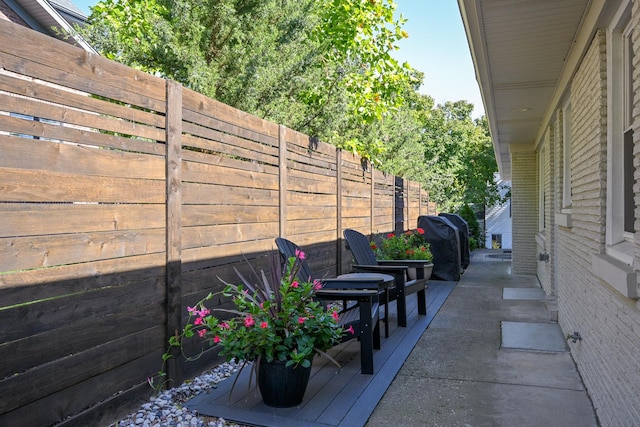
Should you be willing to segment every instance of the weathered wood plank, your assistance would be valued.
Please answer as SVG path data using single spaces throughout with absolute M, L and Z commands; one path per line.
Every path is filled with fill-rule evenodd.
M 329 222 L 337 218 L 337 206 L 292 206 L 288 208 L 287 215 L 287 220 L 291 221 L 303 219 L 324 219 Z
M 135 153 L 129 153 L 118 150 L 110 150 L 97 147 L 83 146 L 33 139 L 0 137 L 0 167 L 15 167 L 25 169 L 47 171 L 70 174 L 79 174 L 89 176 L 104 176 L 122 178 L 160 179 L 164 181 L 164 162 L 161 157 Z M 35 151 L 38 155 L 34 156 Z
M 183 227 L 200 226 L 230 224 L 253 223 L 265 222 L 268 223 L 279 221 L 279 211 L 277 206 L 252 206 L 251 209 L 239 209 L 235 206 L 217 205 L 185 205 L 183 208 L 182 223 Z
M 321 232 L 326 231 L 336 230 L 335 223 L 321 219 L 319 220 L 306 220 L 290 221 L 288 224 L 289 231 L 294 234 L 309 231 Z
M 50 362 L 98 346 L 102 344 L 140 331 L 159 326 L 158 320 L 164 318 L 166 312 L 162 295 L 159 295 L 156 301 L 150 300 L 144 303 L 144 311 L 134 306 L 120 307 L 118 311 L 106 316 L 91 319 L 91 333 L 87 333 L 87 325 L 83 322 L 72 323 L 54 330 L 0 344 L 0 352 L 3 356 L 3 362 L 0 366 L 0 379 L 16 373 L 26 371 L 34 367 L 45 365 Z M 73 341 L 60 339 L 61 336 L 74 337 Z M 133 284 L 127 292 L 135 292 Z M 159 277 L 154 280 L 160 281 L 163 277 Z M 160 345 L 161 338 L 156 345 Z M 46 347 L 46 351 L 41 350 Z
M 52 204 L 0 203 L 0 234 L 3 238 L 23 236 L 53 235 L 60 234 L 97 232 L 147 229 L 157 229 L 165 226 L 164 205 L 160 204 L 129 204 L 125 205 L 117 204 Z
M 0 90 L 26 97 L 31 97 L 38 100 L 61 105 L 80 110 L 92 115 L 101 114 L 116 117 L 124 118 L 137 123 L 142 123 L 156 127 L 165 127 L 165 116 L 160 114 L 142 110 L 103 99 L 84 93 L 43 84 L 37 81 L 14 77 L 0 72 Z
M 162 79 L 101 57 L 29 29 L 3 20 L 0 29 L 0 67 L 21 74 L 37 78 L 88 93 L 92 93 L 124 102 L 163 112 L 165 107 L 165 83 Z
M 83 146 L 111 148 L 115 150 L 128 151 L 155 155 L 164 156 L 165 145 L 161 143 L 145 141 L 138 139 L 123 137 L 115 135 L 95 132 L 87 129 L 80 129 L 68 126 L 51 125 L 40 122 L 32 121 L 29 126 L 31 126 L 30 134 L 35 137 L 43 139 L 49 139 L 76 143 Z M 8 116 L 0 115 L 0 128 L 9 131 L 17 133 L 18 128 L 12 128 L 8 123 L 13 122 L 20 119 L 13 118 Z M 28 138 L 6 135 L 0 135 L 0 140 L 7 141 L 14 144 L 23 144 Z
M 257 188 L 273 190 L 278 190 L 278 177 L 277 175 L 222 167 L 192 162 L 183 162 L 183 166 L 184 180 L 187 181 L 208 184 L 215 184 L 229 186 L 239 186 L 249 188 Z
M 29 303 L 0 310 L 0 317 L 1 323 L 13 327 L 0 330 L 0 342 L 9 342 L 49 331 L 53 331 L 69 325 L 80 323 L 88 327 L 93 319 L 109 316 L 115 312 L 136 306 L 140 309 L 148 301 L 156 301 L 164 295 L 164 281 L 152 279 L 137 283 L 133 292 L 131 286 L 116 286 L 55 297 L 48 300 Z M 87 333 L 91 332 L 89 327 Z
M 24 170 L 12 168 L 0 168 L 0 200 L 22 202 L 70 202 L 135 203 L 164 203 L 164 180 L 146 180 L 106 177 L 91 177 L 69 174 Z
M 231 187 L 219 185 L 193 183 L 183 182 L 183 203 L 188 204 L 236 205 L 241 206 L 250 206 L 254 205 L 269 206 L 278 206 L 278 194 L 277 190 L 270 190 L 255 188 Z
M 274 249 L 275 245 L 274 240 L 277 234 L 277 224 L 273 237 L 245 242 L 236 242 L 229 244 L 191 248 L 183 248 L 183 263 L 186 269 L 203 268 L 209 267 L 216 264 L 216 259 L 228 257 L 240 256 L 240 259 L 243 254 L 258 252 L 266 252 Z
M 272 147 L 250 141 L 227 134 L 212 130 L 203 130 L 197 134 L 188 123 L 183 123 L 185 135 L 183 137 L 183 146 L 190 147 L 197 151 L 198 149 L 213 155 L 225 155 L 273 166 L 277 165 L 277 155 L 274 155 Z
M 150 277 L 165 276 L 165 253 L 157 253 L 125 258 L 125 260 L 119 258 L 107 260 L 52 267 L 41 269 L 24 271 L 6 272 L 0 275 L 0 301 L 3 307 L 10 306 L 28 301 L 37 301 L 57 296 L 89 291 L 110 286 L 118 286 L 143 280 Z
M 77 263 L 163 252 L 165 251 L 165 229 L 150 229 L 148 230 L 135 230 L 68 234 L 49 236 L 39 236 L 35 241 L 33 236 L 21 237 L 0 238 L 0 271 L 26 270 Z
M 315 178 L 297 177 L 292 176 L 287 189 L 293 191 L 316 194 L 323 194 L 336 195 L 336 181 L 331 179 L 327 180 L 319 180 L 316 176 Z
M 288 205 L 291 206 L 297 205 L 306 206 L 312 208 L 316 206 L 324 207 L 336 205 L 336 195 L 324 194 L 310 194 L 297 192 L 293 192 L 289 191 L 286 198 Z
M 230 124 L 262 134 L 270 138 L 276 145 L 278 136 L 278 125 L 272 122 L 267 121 L 256 116 L 236 109 L 188 89 L 183 90 L 183 107 L 186 111 L 183 113 L 186 121 L 190 121 L 199 122 L 199 116 L 192 121 L 193 113 L 199 113 L 199 115 L 214 116 L 218 119 Z
M 31 99 L 12 96 L 0 93 L 0 103 L 5 111 L 54 121 L 94 129 L 98 129 L 141 138 L 163 141 L 165 136 L 164 129 L 154 127 L 128 120 L 72 109 L 65 106 L 61 106 L 39 102 Z M 22 121 L 24 128 L 17 128 L 16 132 L 29 134 L 33 121 L 21 119 L 9 123 L 18 126 Z
M 292 144 L 290 150 L 298 152 L 305 152 L 311 150 L 318 156 L 323 156 L 335 159 L 336 147 L 319 140 L 316 138 L 311 137 L 299 132 L 291 130 L 288 134 L 287 138 L 287 142 Z
M 116 368 L 97 376 L 91 377 L 82 382 L 21 407 L 13 411 L 0 415 L 0 425 L 15 426 L 31 426 L 52 425 L 63 421 L 67 415 L 77 413 L 101 401 L 105 398 L 119 392 L 141 384 L 146 384 L 146 378 L 154 374 L 159 368 L 158 361 L 161 360 L 162 351 L 157 351 L 126 363 Z
M 275 222 L 273 223 L 229 224 L 210 226 L 184 227 L 182 236 L 183 244 L 183 248 L 191 248 L 205 246 L 220 245 L 224 245 L 236 242 L 245 242 L 253 240 L 259 240 L 271 237 L 277 237 L 279 228 L 279 224 Z
M 140 330 L 135 333 L 81 352 L 75 353 L 10 377 L 0 380 L 0 388 L 5 391 L 3 399 L 0 399 L 0 413 L 8 412 L 41 398 L 80 383 L 87 378 L 98 376 L 104 372 L 118 367 L 122 362 L 136 359 L 148 354 L 165 349 L 161 346 L 164 336 L 163 326 L 158 325 L 152 328 Z M 160 359 L 156 365 L 160 364 Z

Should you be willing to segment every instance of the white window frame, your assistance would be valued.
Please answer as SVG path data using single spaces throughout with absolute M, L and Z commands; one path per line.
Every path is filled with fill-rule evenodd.
M 545 178 L 546 174 L 545 161 L 545 148 L 542 144 L 538 152 L 538 210 L 539 214 L 538 221 L 538 231 L 541 233 L 545 231 L 546 227 L 546 213 L 545 186 Z
M 630 126 L 629 122 L 632 112 L 628 110 L 630 102 L 629 97 L 633 89 L 629 84 L 632 80 L 628 75 L 628 45 L 631 33 L 630 19 L 631 9 L 631 1 L 625 1 L 617 11 L 607 32 L 607 172 L 606 241 L 606 254 L 628 265 L 632 265 L 634 256 L 633 233 L 624 232 L 624 135 Z
M 562 146 L 563 152 L 562 175 L 562 183 L 563 187 L 562 200 L 562 213 L 571 213 L 572 199 L 571 164 L 571 159 L 572 151 L 571 147 L 572 143 L 571 124 L 571 105 L 569 96 L 562 108 Z

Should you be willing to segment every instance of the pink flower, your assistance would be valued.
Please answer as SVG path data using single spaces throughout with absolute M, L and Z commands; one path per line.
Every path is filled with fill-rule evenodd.
M 314 290 L 318 290 L 322 289 L 322 283 L 320 281 L 316 280 L 314 280 Z
M 352 325 L 351 325 L 347 331 L 348 332 L 352 334 L 355 334 L 355 332 Z
M 203 319 L 200 317 L 199 317 L 195 319 L 193 323 L 195 324 L 193 325 L 202 325 L 203 323 Z
M 249 315 L 244 319 L 244 323 L 245 327 L 250 327 L 254 325 L 255 323 L 255 321 L 251 315 Z
M 230 329 L 229 323 L 228 325 L 226 322 L 223 322 L 219 324 L 219 327 L 222 329 Z
M 210 310 L 206 308 L 204 308 L 201 310 L 196 312 L 199 316 L 204 317 L 210 314 Z
M 395 237 L 395 234 L 394 233 L 390 233 L 387 235 L 387 239 L 388 238 L 390 239 Z
M 308 319 L 304 317 L 299 317 L 298 319 L 298 323 L 300 324 L 304 324 L 304 322 Z
M 216 344 L 221 342 L 221 340 L 220 336 L 216 335 L 217 336 L 214 336 L 213 342 L 216 343 Z
M 268 328 L 268 323 L 266 321 L 262 321 L 260 326 L 263 330 L 264 329 Z
M 423 228 L 417 228 L 416 231 L 420 234 L 424 234 L 425 232 Z
M 198 334 L 201 338 L 205 336 L 206 334 L 206 329 L 200 329 L 199 331 L 198 329 Z
M 297 281 L 293 281 L 295 282 L 292 282 L 291 287 L 296 288 L 300 287 L 299 286 L 299 283 Z
M 192 307 L 188 306 L 187 309 L 188 312 L 190 313 L 194 313 L 196 311 L 196 307 Z
M 300 260 L 304 260 L 306 256 L 304 252 L 302 250 L 296 249 L 295 254 L 296 258 L 299 258 Z
M 339 315 L 337 311 L 333 311 L 332 316 L 336 322 L 337 321 L 339 320 Z

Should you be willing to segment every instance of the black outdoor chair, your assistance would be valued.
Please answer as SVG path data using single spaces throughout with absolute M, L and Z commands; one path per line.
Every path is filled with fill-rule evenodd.
M 406 295 L 416 293 L 418 310 L 419 315 L 426 315 L 426 289 L 427 281 L 424 276 L 424 267 L 430 265 L 431 261 L 419 260 L 377 260 L 375 255 L 370 245 L 369 239 L 363 234 L 351 229 L 346 229 L 343 234 L 356 262 L 352 267 L 355 272 L 374 272 L 393 275 L 395 279 L 395 285 L 389 289 L 389 298 L 396 301 L 399 327 L 407 327 L 407 318 Z M 407 281 L 407 272 L 408 268 L 416 268 L 416 279 Z
M 339 323 L 345 330 L 353 327 L 354 334 L 347 333 L 343 337 L 343 342 L 355 338 L 360 339 L 361 370 L 362 374 L 374 374 L 373 349 L 380 349 L 379 306 L 378 290 L 383 282 L 389 282 L 393 278 L 382 274 L 373 276 L 367 274 L 367 278 L 349 279 L 315 279 L 307 262 L 303 260 L 298 275 L 299 280 L 319 280 L 323 286 L 316 294 L 318 298 L 330 301 L 344 301 L 343 309 L 340 313 Z M 296 256 L 297 251 L 302 250 L 295 243 L 283 238 L 276 238 L 276 244 L 280 253 L 284 260 Z M 358 304 L 347 306 L 346 302 L 355 302 Z

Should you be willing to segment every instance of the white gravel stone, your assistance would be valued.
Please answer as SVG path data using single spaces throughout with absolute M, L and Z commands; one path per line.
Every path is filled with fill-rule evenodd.
M 228 424 L 224 419 L 212 420 L 208 416 L 206 420 L 195 412 L 183 406 L 183 403 L 198 394 L 215 387 L 217 383 L 226 379 L 238 370 L 238 363 L 224 363 L 177 387 L 163 391 L 150 398 L 149 402 L 142 404 L 138 410 L 127 417 L 111 425 L 111 427 L 214 427 L 244 427 L 235 423 Z

